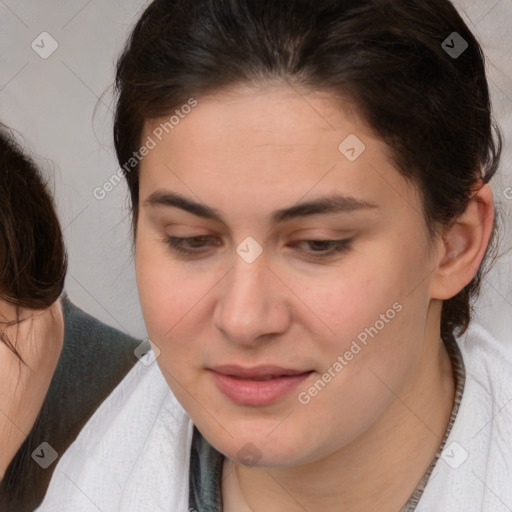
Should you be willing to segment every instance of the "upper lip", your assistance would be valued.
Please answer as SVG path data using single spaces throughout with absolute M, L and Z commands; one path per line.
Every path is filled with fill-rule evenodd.
M 235 365 L 223 365 L 217 366 L 211 368 L 212 371 L 225 375 L 248 379 L 267 377 L 290 376 L 300 375 L 308 372 L 311 370 L 298 370 L 285 368 L 277 366 L 267 365 L 252 367 L 243 367 Z

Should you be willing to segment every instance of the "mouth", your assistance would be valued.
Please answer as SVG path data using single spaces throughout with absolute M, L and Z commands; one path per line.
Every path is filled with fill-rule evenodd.
M 236 404 L 255 407 L 273 404 L 285 398 L 297 387 L 314 373 L 312 370 L 298 370 L 272 366 L 263 366 L 248 368 L 231 365 L 212 367 L 210 370 L 218 390 Z

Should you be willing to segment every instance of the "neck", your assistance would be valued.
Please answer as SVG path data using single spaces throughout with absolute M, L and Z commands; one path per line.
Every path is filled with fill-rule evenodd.
M 454 401 L 455 388 L 451 361 L 444 345 L 433 332 L 419 363 L 415 379 L 395 399 L 384 415 L 364 434 L 342 449 L 317 462 L 305 466 L 289 468 L 270 468 L 237 466 L 227 458 L 224 467 L 223 493 L 225 512 L 275 512 L 285 510 L 292 512 L 336 510 L 347 512 L 365 511 L 396 512 L 405 504 L 427 470 L 439 447 L 447 428 Z

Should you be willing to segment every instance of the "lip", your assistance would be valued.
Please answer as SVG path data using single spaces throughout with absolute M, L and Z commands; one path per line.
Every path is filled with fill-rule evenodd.
M 282 399 L 312 374 L 313 370 L 297 370 L 274 366 L 262 366 L 247 368 L 234 365 L 225 365 L 210 368 L 213 378 L 219 390 L 232 401 L 239 405 L 254 406 L 260 406 L 269 405 Z

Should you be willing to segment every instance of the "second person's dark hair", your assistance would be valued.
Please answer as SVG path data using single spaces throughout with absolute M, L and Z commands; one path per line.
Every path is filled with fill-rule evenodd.
M 0 124 L 0 298 L 19 307 L 35 310 L 46 309 L 58 299 L 63 289 L 67 266 L 67 256 L 60 226 L 48 188 L 35 164 L 26 154 L 15 139 L 12 132 Z M 15 346 L 2 332 L 1 339 L 17 354 Z

